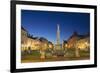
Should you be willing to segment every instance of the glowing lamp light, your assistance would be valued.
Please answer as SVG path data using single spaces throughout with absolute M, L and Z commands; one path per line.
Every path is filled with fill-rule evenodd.
M 49 44 L 49 48 L 52 48 L 52 46 L 53 45 Z
M 66 43 L 65 45 L 66 49 L 68 45 Z

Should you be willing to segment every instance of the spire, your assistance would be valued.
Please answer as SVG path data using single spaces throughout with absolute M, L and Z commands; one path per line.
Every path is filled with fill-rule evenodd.
M 60 28 L 58 23 L 57 26 L 57 44 L 60 44 Z

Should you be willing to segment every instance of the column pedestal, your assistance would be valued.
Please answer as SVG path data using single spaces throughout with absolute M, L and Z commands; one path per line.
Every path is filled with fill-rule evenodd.
M 75 53 L 76 57 L 80 57 L 79 51 L 80 50 L 76 48 L 75 51 Z
M 40 58 L 43 59 L 45 59 L 45 53 L 46 52 L 42 51 L 39 53 L 41 54 Z

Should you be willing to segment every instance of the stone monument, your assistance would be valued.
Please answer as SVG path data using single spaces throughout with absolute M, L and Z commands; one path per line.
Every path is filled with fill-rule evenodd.
M 55 49 L 58 50 L 62 49 L 61 48 L 60 39 L 60 28 L 58 23 L 57 28 L 57 39 L 55 40 L 57 40 L 55 45 Z

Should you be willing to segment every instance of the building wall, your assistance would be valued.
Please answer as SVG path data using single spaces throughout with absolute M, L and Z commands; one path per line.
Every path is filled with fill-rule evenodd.
M 21 43 L 24 44 L 27 42 L 27 32 L 26 31 L 22 29 L 21 32 Z
M 25 30 L 21 29 L 21 50 L 24 51 L 22 50 L 27 50 L 27 44 L 26 46 L 28 38 L 27 37 L 27 32 Z
M 68 41 L 67 46 L 67 48 L 71 49 L 69 48 L 75 48 L 75 44 L 78 38 L 76 36 L 72 38 Z
M 42 40 L 41 42 L 38 38 L 36 39 L 35 37 L 35 39 L 31 37 L 28 36 L 27 33 L 28 35 L 27 31 L 23 30 L 22 28 L 21 31 L 21 51 L 27 50 L 31 49 L 29 50 L 45 50 L 54 46 L 53 45 L 52 43 L 48 43 L 48 41 L 43 39 Z
M 86 38 L 78 40 L 76 44 L 76 48 L 79 48 L 81 50 L 89 50 L 90 46 L 90 41 L 89 37 Z
M 68 41 L 67 42 L 67 49 L 79 48 L 81 50 L 88 50 L 90 47 L 90 40 L 89 36 L 87 36 L 83 38 L 82 38 L 78 35 L 72 35 Z M 83 36 L 84 36 L 84 35 L 83 34 Z
M 31 47 L 29 48 L 32 50 L 39 50 L 40 48 L 41 42 L 37 39 L 28 38 L 27 43 L 27 48 Z

